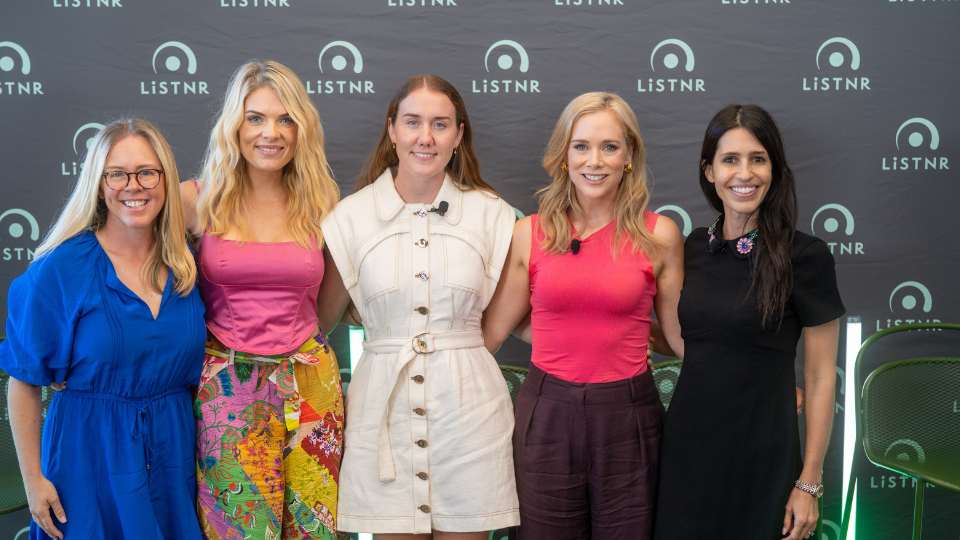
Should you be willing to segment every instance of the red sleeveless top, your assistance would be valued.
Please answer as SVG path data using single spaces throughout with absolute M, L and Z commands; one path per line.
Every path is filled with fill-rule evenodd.
M 539 216 L 534 213 L 531 217 L 532 236 L 529 270 L 531 297 L 532 363 L 545 372 L 566 381 L 589 383 L 610 382 L 629 378 L 647 371 L 651 312 L 656 291 L 656 280 L 652 264 L 643 251 L 634 252 L 629 236 L 621 235 L 619 250 L 614 259 L 612 248 L 616 224 L 614 220 L 582 241 L 578 253 L 549 254 L 542 251 L 543 232 L 539 224 Z M 652 232 L 659 216 L 652 212 L 645 212 L 645 226 Z

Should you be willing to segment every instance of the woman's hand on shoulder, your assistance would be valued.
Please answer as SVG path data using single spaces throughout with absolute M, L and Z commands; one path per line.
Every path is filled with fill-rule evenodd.
M 198 180 L 194 179 L 188 179 L 180 183 L 179 190 L 184 218 L 184 223 L 188 233 L 194 235 L 199 236 L 202 231 L 197 230 L 199 225 L 198 221 L 197 204 L 199 198 L 200 184 Z

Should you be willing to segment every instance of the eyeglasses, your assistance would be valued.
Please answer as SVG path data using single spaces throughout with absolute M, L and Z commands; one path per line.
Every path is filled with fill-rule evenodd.
M 109 188 L 117 191 L 126 189 L 129 184 L 131 175 L 136 177 L 137 183 L 145 190 L 153 189 L 159 184 L 160 178 L 164 171 L 157 169 L 147 168 L 134 172 L 128 172 L 121 170 L 110 170 L 103 173 L 102 177 Z

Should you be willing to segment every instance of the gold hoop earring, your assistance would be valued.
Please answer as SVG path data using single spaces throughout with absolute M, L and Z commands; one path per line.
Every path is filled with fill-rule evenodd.
M 560 167 L 560 168 L 563 173 L 567 173 L 568 171 L 568 167 L 566 163 L 562 163 Z
M 630 174 L 633 172 L 633 168 L 632 163 L 628 162 L 629 163 L 626 163 L 624 167 L 624 171 L 626 174 Z

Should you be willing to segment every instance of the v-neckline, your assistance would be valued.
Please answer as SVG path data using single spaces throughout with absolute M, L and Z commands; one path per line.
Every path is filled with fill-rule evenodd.
M 113 285 L 113 288 L 138 300 L 146 309 L 152 321 L 157 321 L 162 313 L 163 306 L 168 298 L 172 283 L 172 273 L 168 267 L 167 271 L 167 275 L 156 314 L 155 315 L 149 303 L 120 279 L 113 261 L 95 233 L 91 233 L 93 236 L 99 250 L 106 261 L 107 271 L 106 281 L 108 285 Z

